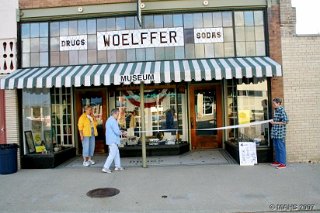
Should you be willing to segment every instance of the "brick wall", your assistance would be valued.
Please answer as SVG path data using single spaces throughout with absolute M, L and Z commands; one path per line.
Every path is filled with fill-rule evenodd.
M 21 9 L 26 9 L 43 8 L 60 7 L 71 6 L 100 4 L 115 3 L 134 2 L 136 2 L 136 0 L 75 0 L 71 1 L 59 0 L 20 0 L 19 3 L 20 10 Z
M 283 79 L 284 89 L 285 107 L 289 117 L 290 122 L 288 126 L 287 139 L 287 155 L 288 161 L 295 162 L 320 162 L 320 142 L 319 138 L 320 116 L 320 36 L 295 36 L 295 9 L 291 7 L 291 0 L 281 0 L 281 30 L 282 62 L 284 75 Z
M 269 47 L 269 53 L 270 57 L 276 61 L 281 64 L 282 63 L 281 44 L 280 20 L 280 5 L 278 4 L 273 4 L 268 7 L 267 11 L 268 19 L 268 25 Z M 277 78 L 272 78 L 271 85 L 272 97 L 282 97 L 284 96 L 283 91 L 283 77 L 275 77 Z

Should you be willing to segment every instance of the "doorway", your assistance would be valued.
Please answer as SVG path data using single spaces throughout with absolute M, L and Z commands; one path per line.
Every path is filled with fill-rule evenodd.
M 95 147 L 95 154 L 107 153 L 105 142 L 105 126 L 107 110 L 106 95 L 106 90 L 104 89 L 79 89 L 81 90 L 76 90 L 75 94 L 76 100 L 76 114 L 78 119 L 84 111 L 85 106 L 89 105 L 92 106 L 93 112 L 96 119 L 98 123 L 97 127 L 98 135 L 95 139 L 96 142 Z M 82 144 L 81 144 L 79 132 L 78 133 L 78 147 L 79 153 L 82 153 Z M 77 118 L 76 125 L 77 125 L 78 120 Z
M 212 130 L 204 130 L 207 129 L 214 128 L 222 126 L 222 119 L 221 86 L 219 85 L 190 85 L 189 95 L 190 99 L 190 113 L 191 135 L 191 139 L 192 149 L 203 149 L 222 148 L 222 131 Z

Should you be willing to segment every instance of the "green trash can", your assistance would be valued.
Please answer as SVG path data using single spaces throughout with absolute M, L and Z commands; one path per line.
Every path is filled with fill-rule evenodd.
M 0 144 L 0 174 L 11 174 L 17 172 L 17 151 L 18 145 L 16 144 Z

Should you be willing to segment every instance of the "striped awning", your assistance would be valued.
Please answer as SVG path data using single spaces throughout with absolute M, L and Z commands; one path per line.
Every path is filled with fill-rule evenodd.
M 85 65 L 58 67 L 27 68 L 17 70 L 0 80 L 0 89 L 44 88 L 59 87 L 101 86 L 102 85 L 139 84 L 142 82 L 148 84 L 152 82 L 159 83 L 181 82 L 200 81 L 204 80 L 206 81 L 237 78 L 251 78 L 255 77 L 260 78 L 264 77 L 281 76 L 282 74 L 281 65 L 268 57 L 246 57 L 244 58 L 208 59 L 179 60 L 165 61 L 135 62 L 106 64 L 92 65 Z

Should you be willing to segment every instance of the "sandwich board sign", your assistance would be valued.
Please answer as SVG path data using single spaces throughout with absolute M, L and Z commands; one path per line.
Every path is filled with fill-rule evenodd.
M 254 142 L 239 142 L 239 156 L 240 166 L 248 166 L 252 165 L 257 164 L 257 158 L 256 147 L 256 143 Z

